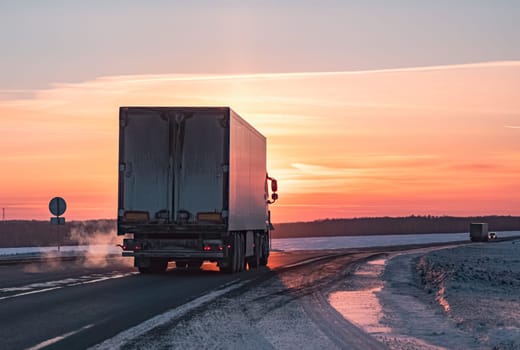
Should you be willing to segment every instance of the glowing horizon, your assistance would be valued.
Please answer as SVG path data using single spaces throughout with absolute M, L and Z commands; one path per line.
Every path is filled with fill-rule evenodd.
M 0 208 L 6 208 L 6 219 L 48 219 L 48 201 L 55 195 L 63 196 L 70 205 L 65 217 L 72 219 L 116 218 L 117 180 L 118 107 L 122 105 L 188 106 L 221 105 L 230 106 L 268 138 L 268 172 L 279 180 L 280 201 L 272 207 L 274 222 L 305 221 L 323 218 L 371 216 L 520 214 L 520 167 L 520 61 L 499 61 L 468 64 L 357 71 L 208 75 L 181 75 L 177 74 L 110 76 L 73 84 L 53 84 L 50 89 L 30 91 L 33 96 L 0 100 L 1 140 Z

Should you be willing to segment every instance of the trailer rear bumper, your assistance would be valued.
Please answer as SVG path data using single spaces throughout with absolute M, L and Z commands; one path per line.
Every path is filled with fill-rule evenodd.
M 167 250 L 148 250 L 139 252 L 129 251 L 124 251 L 121 255 L 125 257 L 148 258 L 168 258 L 173 260 L 178 259 L 200 259 L 205 260 L 220 259 L 225 257 L 224 252 L 222 251 L 213 251 L 207 252 L 189 251 Z
M 174 224 L 149 224 L 127 223 L 119 219 L 118 224 L 118 235 L 122 235 L 130 233 L 137 235 L 162 235 L 174 237 L 177 236 L 190 235 L 194 235 L 196 236 L 202 234 L 206 235 L 210 234 L 223 235 L 227 233 L 227 224 L 186 224 L 182 225 Z

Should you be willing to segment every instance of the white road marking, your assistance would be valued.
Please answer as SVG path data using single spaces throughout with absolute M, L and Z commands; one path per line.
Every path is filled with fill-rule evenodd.
M 113 275 L 99 277 L 99 274 L 83 276 L 76 278 L 69 278 L 61 280 L 44 282 L 42 283 L 36 283 L 20 287 L 4 288 L 0 289 L 0 293 L 4 293 L 14 291 L 23 291 L 25 292 L 0 297 L 0 301 L 33 294 L 42 293 L 54 290 L 81 285 L 94 283 L 131 276 L 137 274 L 137 272 L 132 272 L 128 273 L 120 273 Z M 42 289 L 37 289 L 37 288 L 45 287 Z
M 139 274 L 138 272 L 130 272 L 132 273 L 121 274 L 105 277 L 98 278 L 93 280 L 88 280 L 72 284 L 68 285 L 70 286 L 74 286 L 88 284 L 100 282 L 107 280 L 121 278 Z
M 128 329 L 105 341 L 90 348 L 89 350 L 119 349 L 127 343 L 127 342 L 139 337 L 142 335 L 155 328 L 165 324 L 184 315 L 190 311 L 223 295 L 244 285 L 246 282 L 235 283 L 239 280 L 236 280 L 221 286 L 221 289 L 208 293 L 176 308 L 154 317 L 138 325 Z
M 69 332 L 59 336 L 49 339 L 38 344 L 25 350 L 38 350 L 53 344 L 64 339 L 94 326 L 94 324 L 90 324 L 88 325 L 83 327 L 77 330 Z
M 13 298 L 23 296 L 40 293 L 49 291 L 64 288 L 62 287 L 54 287 L 50 288 L 46 288 L 44 289 L 31 291 L 8 296 L 0 297 L 0 300 L 10 299 Z

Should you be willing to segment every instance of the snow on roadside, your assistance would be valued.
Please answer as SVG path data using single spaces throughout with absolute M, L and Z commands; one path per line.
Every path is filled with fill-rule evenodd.
M 288 287 L 291 281 L 274 277 L 246 291 L 237 291 L 221 297 L 208 305 L 201 311 L 192 313 L 179 318 L 172 318 L 170 322 L 131 339 L 119 348 L 125 349 L 232 349 L 316 349 L 320 348 L 333 350 L 338 348 L 307 316 L 303 307 L 298 299 Z M 299 273 L 294 279 L 298 279 L 302 277 Z
M 404 254 L 398 254 L 383 262 L 374 262 L 360 266 L 352 279 L 346 280 L 342 288 L 329 296 L 331 303 L 345 318 L 393 349 L 520 349 L 520 240 L 512 241 L 475 244 L 446 249 L 433 249 Z M 357 298 L 354 302 L 352 296 Z
M 416 266 L 421 284 L 428 294 L 435 298 L 429 298 L 430 303 L 440 305 L 447 318 L 453 322 L 456 328 L 475 337 L 481 345 L 487 348 L 502 349 L 520 349 L 520 240 L 509 242 L 475 244 L 459 248 L 432 252 L 420 258 Z

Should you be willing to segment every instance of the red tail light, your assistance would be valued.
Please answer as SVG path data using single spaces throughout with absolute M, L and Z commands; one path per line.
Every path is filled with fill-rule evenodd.
M 206 241 L 208 242 L 203 242 L 203 244 L 202 249 L 207 252 L 212 251 L 221 251 L 223 250 L 223 246 L 221 241 Z

